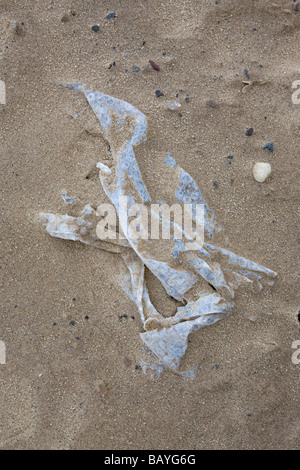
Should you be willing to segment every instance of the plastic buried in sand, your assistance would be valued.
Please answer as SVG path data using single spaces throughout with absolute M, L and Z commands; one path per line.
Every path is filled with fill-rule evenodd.
M 143 342 L 153 353 L 152 369 L 158 374 L 167 367 L 180 374 L 189 377 L 194 377 L 195 370 L 181 371 L 180 362 L 186 352 L 189 334 L 205 326 L 212 325 L 229 315 L 234 305 L 234 292 L 240 285 L 255 282 L 261 289 L 263 278 L 276 276 L 276 272 L 211 243 L 220 228 L 216 225 L 213 213 L 204 200 L 202 194 L 193 178 L 177 164 L 169 153 L 166 158 L 164 170 L 167 174 L 170 187 L 174 196 L 174 203 L 183 204 L 190 204 L 193 209 L 199 203 L 204 207 L 204 236 L 209 240 L 191 250 L 185 238 L 179 241 L 173 237 L 166 241 L 162 250 L 159 241 L 148 239 L 138 240 L 128 236 L 126 218 L 120 207 L 120 196 L 126 199 L 129 214 L 131 205 L 142 204 L 152 207 L 152 199 L 142 178 L 133 148 L 144 141 L 147 130 L 146 117 L 130 104 L 100 92 L 87 91 L 83 84 L 75 83 L 65 87 L 83 93 L 101 125 L 111 149 L 112 158 L 109 167 L 103 163 L 98 163 L 100 182 L 106 195 L 115 208 L 119 219 L 119 231 L 126 236 L 110 240 L 99 238 L 97 231 L 99 216 L 90 205 L 85 205 L 77 217 L 41 212 L 41 218 L 48 233 L 54 237 L 77 241 L 119 254 L 123 258 L 128 270 L 128 277 L 122 281 L 122 289 L 136 305 L 142 321 L 144 330 L 140 335 Z M 150 298 L 145 279 L 145 266 L 159 279 L 169 296 L 182 303 L 174 315 L 169 318 L 155 308 Z M 68 204 L 77 198 L 67 198 L 64 192 L 64 198 Z

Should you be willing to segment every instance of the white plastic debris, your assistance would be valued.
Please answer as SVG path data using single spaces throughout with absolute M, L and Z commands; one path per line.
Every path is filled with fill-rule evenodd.
M 259 162 L 255 164 L 253 168 L 253 175 L 256 181 L 263 183 L 271 173 L 272 171 L 271 166 L 269 163 Z
M 98 162 L 96 166 L 97 166 L 98 169 L 104 173 L 108 175 L 110 175 L 112 173 L 109 167 L 106 165 L 100 162 Z
M 112 159 L 109 167 L 103 163 L 98 163 L 100 182 L 107 196 L 114 206 L 119 217 L 119 229 L 127 238 L 106 241 L 97 239 L 96 234 L 97 213 L 89 205 L 85 206 L 77 218 L 66 215 L 41 214 L 48 233 L 52 236 L 86 243 L 121 255 L 128 269 L 128 277 L 122 281 L 122 289 L 135 304 L 139 312 L 144 328 L 141 338 L 158 360 L 157 374 L 167 366 L 175 371 L 179 371 L 181 360 L 187 348 L 189 334 L 205 326 L 212 325 L 228 315 L 232 309 L 235 290 L 242 284 L 257 283 L 261 289 L 263 276 L 275 277 L 276 273 L 271 270 L 222 248 L 206 242 L 190 250 L 186 237 L 179 241 L 174 239 L 166 240 L 163 251 L 154 240 L 137 240 L 130 237 L 126 229 L 126 222 L 119 206 L 120 196 L 125 199 L 128 209 L 137 203 L 150 205 L 153 201 L 143 181 L 135 156 L 133 148 L 144 141 L 147 130 L 146 117 L 129 103 L 99 92 L 87 91 L 83 84 L 75 83 L 65 87 L 83 93 L 102 126 L 106 138 L 111 148 Z M 204 201 L 202 194 L 193 178 L 179 166 L 169 153 L 166 158 L 164 171 L 168 174 L 169 185 L 173 191 L 175 203 L 190 204 L 192 208 L 191 217 L 195 218 L 194 209 L 198 203 L 204 205 L 204 234 L 211 241 L 221 228 L 215 224 L 214 214 Z M 144 276 L 145 265 L 158 278 L 168 294 L 173 298 L 183 302 L 184 306 L 178 308 L 176 314 L 171 317 L 164 316 L 164 312 L 158 312 L 151 301 Z M 207 291 L 203 292 L 200 281 L 201 277 L 206 281 Z M 194 370 L 180 373 L 185 376 L 194 377 Z M 198 293 L 198 300 L 194 300 L 195 291 Z M 150 368 L 156 367 L 154 361 Z M 189 293 L 193 287 L 193 296 Z

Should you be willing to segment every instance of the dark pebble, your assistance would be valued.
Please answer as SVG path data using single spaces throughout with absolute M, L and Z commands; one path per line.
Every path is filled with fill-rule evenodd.
M 270 142 L 266 144 L 263 148 L 263 149 L 267 149 L 269 152 L 273 152 L 274 150 L 274 146 L 272 142 Z
M 119 315 L 118 319 L 120 322 L 124 319 L 127 319 L 129 317 L 125 314 L 120 316 Z
M 140 71 L 140 67 L 136 66 L 132 66 L 132 71 L 138 73 Z
M 75 297 L 71 300 L 76 301 L 76 298 Z
M 139 365 L 136 365 L 135 368 L 135 370 L 140 370 L 143 368 Z
M 244 73 L 247 79 L 250 80 L 250 76 L 247 69 L 244 69 Z
M 189 102 L 189 98 L 187 97 L 185 98 L 185 102 L 189 103 L 187 102 Z
M 92 29 L 94 32 L 98 32 L 100 30 L 99 26 L 95 25 L 93 27 L 92 25 Z
M 69 21 L 69 17 L 66 15 L 65 15 L 61 18 L 61 22 L 65 23 Z
M 213 181 L 213 187 L 214 189 L 218 189 L 218 183 L 215 181 Z
M 299 310 L 297 317 L 300 324 L 300 311 Z
M 71 326 L 75 326 L 76 322 L 75 324 L 75 321 L 72 321 L 68 324 Z
M 117 15 L 115 14 L 117 13 L 112 12 L 108 14 L 107 13 L 106 19 L 115 19 Z
M 160 97 L 165 95 L 160 91 L 160 90 L 156 90 L 155 93 L 157 97 Z
M 151 66 L 155 71 L 160 71 L 160 69 L 159 65 L 154 62 L 155 61 L 149 60 L 149 63 Z
M 251 136 L 253 133 L 253 128 L 249 128 L 246 132 L 246 136 Z
M 85 319 L 88 320 L 89 318 L 89 316 L 85 316 Z
M 230 155 L 226 158 L 231 159 L 233 159 L 233 157 L 234 156 Z

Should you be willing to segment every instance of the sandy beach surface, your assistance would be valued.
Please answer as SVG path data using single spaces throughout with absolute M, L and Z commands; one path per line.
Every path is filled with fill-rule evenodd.
M 297 211 L 299 195 L 300 104 L 292 100 L 300 75 L 300 3 L 290 0 L 207 0 L 167 1 L 148 0 L 72 0 L 0 0 L 0 80 L 6 84 L 6 100 L 0 104 L 1 194 L 1 290 L 0 339 L 6 346 L 6 364 L 0 364 L 0 449 L 300 449 L 300 414 L 299 403 L 300 363 L 292 359 L 294 342 L 300 341 L 299 304 L 299 246 L 297 242 Z M 147 188 L 161 201 L 170 185 L 163 170 L 167 152 L 194 178 L 223 229 L 220 240 L 224 247 L 278 272 L 275 284 L 260 290 L 250 286 L 237 290 L 232 316 L 191 335 L 182 367 L 199 364 L 195 380 L 188 379 L 166 369 L 157 380 L 140 368 L 144 355 L 140 334 L 142 326 L 136 307 L 119 287 L 124 264 L 118 255 L 49 236 L 38 221 L 40 211 L 72 214 L 72 207 L 61 198 L 64 191 L 96 207 L 107 200 L 98 178 L 96 163 L 109 153 L 107 143 L 83 96 L 61 88 L 61 84 L 84 82 L 88 89 L 98 90 L 131 103 L 146 115 L 148 126 L 147 142 L 136 148 L 136 157 Z M 176 306 L 153 275 L 146 273 L 152 304 L 172 315 Z M 256 162 L 270 163 L 273 171 L 264 183 L 256 182 L 251 171 Z M 176 100 L 182 106 L 173 112 L 167 105 Z M 159 72 L 149 65 L 149 59 L 159 65 Z M 262 148 L 272 142 L 274 151 Z

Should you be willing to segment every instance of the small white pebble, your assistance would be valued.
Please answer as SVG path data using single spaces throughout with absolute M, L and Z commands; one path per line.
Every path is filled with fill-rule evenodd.
M 259 162 L 255 164 L 253 168 L 253 175 L 255 180 L 262 183 L 263 182 L 265 181 L 267 177 L 271 174 L 272 168 L 271 170 L 271 166 L 269 163 Z
M 181 104 L 175 101 L 171 102 L 168 105 L 168 109 L 173 110 L 175 110 L 181 107 Z

